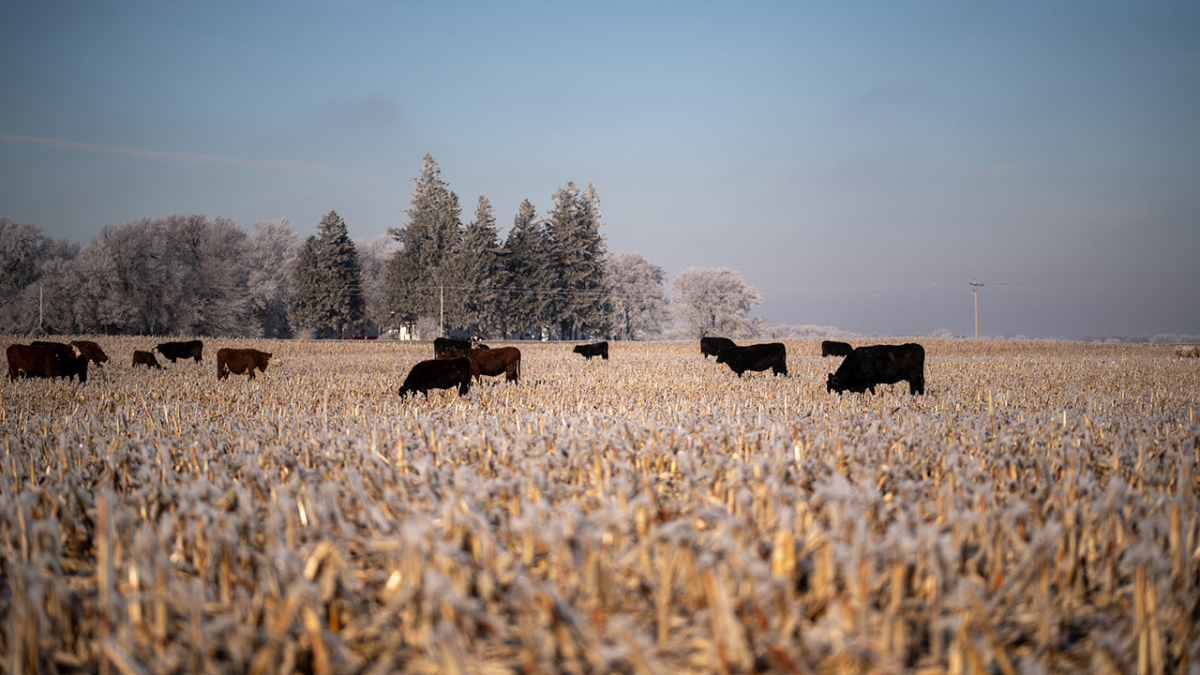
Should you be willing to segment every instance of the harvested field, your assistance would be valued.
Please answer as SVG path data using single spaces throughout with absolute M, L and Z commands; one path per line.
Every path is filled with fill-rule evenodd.
M 129 367 L 131 351 L 153 347 L 153 338 L 94 338 L 113 359 L 82 384 L 60 380 L 19 380 L 0 387 L 0 671 L 147 673 L 835 673 L 1196 672 L 1200 667 L 1200 524 L 1198 493 L 1200 368 L 1167 346 L 925 340 L 927 395 L 909 396 L 906 383 L 882 386 L 880 395 L 830 395 L 824 384 L 837 359 L 821 359 L 819 341 L 787 340 L 789 377 L 750 372 L 743 379 L 700 355 L 697 343 L 611 343 L 611 361 L 582 361 L 567 344 L 523 344 L 520 385 L 489 377 L 460 399 L 451 389 L 401 400 L 395 393 L 411 365 L 433 355 L 430 343 L 205 340 L 205 362 L 164 363 L 163 371 Z M 255 378 L 216 379 L 216 347 L 258 347 L 283 361 Z

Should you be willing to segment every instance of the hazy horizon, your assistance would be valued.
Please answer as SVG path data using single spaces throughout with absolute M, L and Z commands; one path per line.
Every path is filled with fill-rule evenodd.
M 306 235 L 330 209 L 343 216 L 353 237 L 368 240 L 403 224 L 423 155 L 434 155 L 468 222 L 480 195 L 488 197 L 505 232 L 524 198 L 545 215 L 553 192 L 569 181 L 598 190 L 609 252 L 638 252 L 673 275 L 689 267 L 729 267 L 764 296 L 758 314 L 771 324 L 826 325 L 857 334 L 974 334 L 971 280 L 978 280 L 980 335 L 1062 338 L 1200 333 L 1200 132 L 1200 6 L 1182 3 L 810 4 L 622 3 L 596 9 L 548 3 L 266 3 L 47 2 L 0 5 L 0 87 L 0 216 L 38 225 L 50 236 L 87 242 L 104 225 L 187 213 L 229 217 L 249 231 L 256 219 L 287 218 Z

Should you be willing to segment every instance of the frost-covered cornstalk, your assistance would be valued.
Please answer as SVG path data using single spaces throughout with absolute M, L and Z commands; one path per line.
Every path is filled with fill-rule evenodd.
M 147 338 L 98 338 L 113 361 L 85 385 L 59 380 L 6 381 L 0 401 L 0 654 L 6 672 L 116 669 L 122 672 L 692 672 L 1180 672 L 1200 664 L 1194 614 L 1200 601 L 1196 397 L 1200 375 L 1168 347 L 927 340 L 927 396 L 913 397 L 899 384 L 872 395 L 829 395 L 816 341 L 788 340 L 789 377 L 736 376 L 704 360 L 693 343 L 618 343 L 609 362 L 585 367 L 562 345 L 524 343 L 521 384 L 486 381 L 461 398 L 447 391 L 400 400 L 395 390 L 411 365 L 432 355 L 429 344 L 235 340 L 220 345 L 264 348 L 284 361 L 253 381 L 216 381 L 209 364 L 178 363 L 156 373 L 126 366 L 128 352 L 153 346 Z

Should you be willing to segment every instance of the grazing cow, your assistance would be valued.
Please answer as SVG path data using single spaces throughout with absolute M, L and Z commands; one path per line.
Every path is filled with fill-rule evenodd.
M 786 346 L 781 343 L 766 343 L 741 347 L 723 348 L 716 354 L 716 364 L 725 363 L 740 377 L 747 371 L 764 371 L 769 368 L 777 375 L 787 375 L 786 354 Z
M 473 362 L 465 356 L 453 357 L 422 361 L 413 366 L 399 390 L 399 396 L 403 397 L 412 392 L 420 392 L 427 396 L 430 389 L 445 389 L 457 386 L 459 396 L 466 395 L 469 391 Z
M 144 365 L 151 369 L 162 369 L 162 367 L 158 362 L 154 354 L 146 351 L 136 350 L 133 353 L 131 366 L 135 367 L 139 365 Z
M 608 341 L 603 341 L 594 343 L 574 346 L 573 353 L 578 353 L 590 360 L 594 356 L 601 356 L 604 360 L 608 360 Z
M 1196 358 L 1200 357 L 1200 348 L 1196 345 L 1181 345 L 1176 347 L 1175 354 L 1182 358 Z
M 821 343 L 821 357 L 834 356 L 847 356 L 852 352 L 853 348 L 850 344 L 844 342 L 826 340 Z
M 709 355 L 716 356 L 720 350 L 738 347 L 731 339 L 720 337 L 702 337 L 700 340 L 700 349 L 706 360 Z
M 868 390 L 874 395 L 876 385 L 896 383 L 903 380 L 908 382 L 911 394 L 923 394 L 925 389 L 924 376 L 925 351 L 921 345 L 914 343 L 899 345 L 875 345 L 856 348 L 846 357 L 836 372 L 827 376 L 827 391 L 841 393 L 847 390 L 858 393 Z
M 80 356 L 76 356 L 73 348 L 64 345 L 52 344 L 33 345 L 11 344 L 6 351 L 9 368 L 9 380 L 16 380 L 17 376 L 50 378 L 65 377 L 69 379 L 77 376 L 82 384 L 87 381 L 87 358 Z
M 506 381 L 519 382 L 521 355 L 519 349 L 512 347 L 500 347 L 495 349 L 471 349 L 464 351 L 454 348 L 448 348 L 445 355 L 454 357 L 465 356 L 472 361 L 472 373 L 478 381 L 484 375 L 491 376 L 506 375 Z
M 80 354 L 96 365 L 100 365 L 107 362 L 109 358 L 97 343 L 92 341 L 76 340 L 68 344 L 78 350 Z
M 217 351 L 217 375 L 219 380 L 226 379 L 230 373 L 237 374 L 248 372 L 248 380 L 255 380 L 255 369 L 264 373 L 268 365 L 278 365 L 280 360 L 272 358 L 272 354 L 254 349 L 222 348 Z
M 434 340 L 434 348 L 435 358 L 442 358 L 448 355 L 446 350 L 452 348 L 462 352 L 472 349 L 489 349 L 487 345 L 479 343 L 478 339 L 460 339 L 439 337 Z
M 203 344 L 201 340 L 190 340 L 192 341 L 173 342 L 169 342 L 158 344 L 153 350 L 161 354 L 173 363 L 178 359 L 194 358 L 194 362 L 202 362 L 202 356 Z

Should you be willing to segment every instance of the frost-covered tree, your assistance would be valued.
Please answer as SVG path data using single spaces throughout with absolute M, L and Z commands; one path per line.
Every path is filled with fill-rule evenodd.
M 493 208 L 487 198 L 480 196 L 474 217 L 465 228 L 460 246 L 452 257 L 450 264 L 455 282 L 455 295 L 460 296 L 462 301 L 456 305 L 455 325 L 465 328 L 470 327 L 485 335 L 500 328 L 504 310 L 501 304 L 503 293 L 509 282 L 503 258 L 504 252 L 500 246 Z
M 307 238 L 298 253 L 292 278 L 292 297 L 289 301 L 289 320 L 320 337 L 334 334 L 344 338 L 345 331 L 362 320 L 364 308 L 360 265 L 355 247 L 344 220 L 333 210 L 319 222 L 318 233 Z
M 709 336 L 738 337 L 754 337 L 755 326 L 748 317 L 748 311 L 762 303 L 761 295 L 742 280 L 740 273 L 724 268 L 690 268 L 677 274 L 672 283 L 673 296 L 672 301 L 677 318 L 687 323 L 689 332 L 696 338 Z
M 648 261 L 638 253 L 626 253 L 615 256 L 609 256 L 606 261 L 607 275 L 611 288 L 609 299 L 612 311 L 611 323 L 613 327 L 613 336 L 620 340 L 634 340 L 651 338 L 660 334 L 668 313 L 665 292 L 666 275 L 662 267 Z
M 167 288 L 170 296 L 163 298 L 170 314 L 171 331 L 192 335 L 248 335 L 257 333 L 253 326 L 252 313 L 253 307 L 248 287 L 252 258 L 250 238 L 233 220 L 226 218 L 211 220 L 196 215 L 187 217 L 172 216 L 155 225 L 164 239 L 163 247 L 171 272 L 171 279 Z
M 505 260 L 509 283 L 505 306 L 503 331 L 508 335 L 524 337 L 532 335 L 541 336 L 550 320 L 549 311 L 554 286 L 558 282 L 555 277 L 556 269 L 550 258 L 551 246 L 546 228 L 540 220 L 532 203 L 526 199 L 520 205 L 512 227 L 509 231 L 504 246 L 507 253 Z
M 77 314 L 84 332 L 162 335 L 181 329 L 174 321 L 180 289 L 174 278 L 178 273 L 167 249 L 168 239 L 161 221 L 142 220 L 116 226 L 104 225 L 97 236 L 80 252 L 79 270 L 85 284 L 80 288 L 81 306 Z
M 552 267 L 557 278 L 555 286 L 557 294 L 551 303 L 551 312 L 559 323 L 561 339 L 578 339 L 585 336 L 607 333 L 610 310 L 607 305 L 607 285 L 604 262 L 606 254 L 604 237 L 599 233 L 601 214 L 598 198 L 592 185 L 582 194 L 571 181 L 553 195 L 554 208 L 549 215 L 547 228 L 550 235 Z
M 389 314 L 385 311 L 384 292 L 384 285 L 386 268 L 394 246 L 394 239 L 385 234 L 370 240 L 355 241 L 362 273 L 362 285 L 365 308 L 363 322 L 367 324 L 365 332 L 376 330 L 382 325 L 389 324 Z
M 70 285 L 76 281 L 72 263 L 81 248 L 78 244 L 45 236 L 41 228 L 28 223 L 15 223 L 7 218 L 0 218 L 0 333 L 30 333 L 39 330 L 49 333 L 65 333 L 74 331 L 74 295 Z
M 287 313 L 288 321 L 294 333 L 311 337 L 318 336 L 323 327 L 323 301 L 320 280 L 319 244 L 316 235 L 309 235 L 299 247 L 291 269 L 289 294 L 287 298 Z
M 270 338 L 287 338 L 293 335 L 288 321 L 287 302 L 290 286 L 290 273 L 300 245 L 300 238 L 287 218 L 270 221 L 260 219 L 255 222 L 252 240 L 252 249 L 248 287 L 254 326 L 259 335 Z
M 389 228 L 388 233 L 400 244 L 389 263 L 385 278 L 385 296 L 389 314 L 395 311 L 398 321 L 414 328 L 418 317 L 437 316 L 439 312 L 439 288 L 453 283 L 448 263 L 462 238 L 461 211 L 457 197 L 440 178 L 440 168 L 431 155 L 425 155 L 421 176 L 413 180 L 414 187 L 410 208 L 405 212 L 409 218 L 408 224 L 400 228 Z M 453 292 L 445 296 L 452 308 L 457 297 Z

